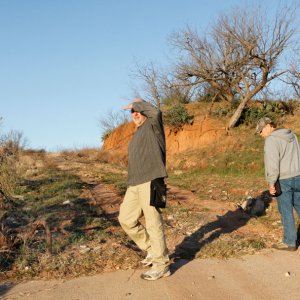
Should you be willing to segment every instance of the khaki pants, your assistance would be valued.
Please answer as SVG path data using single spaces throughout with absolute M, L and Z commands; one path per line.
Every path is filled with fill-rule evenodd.
M 164 233 L 162 216 L 156 208 L 150 205 L 150 182 L 149 182 L 135 186 L 129 186 L 126 192 L 123 202 L 120 207 L 119 220 L 122 227 L 132 240 L 137 244 L 139 248 L 146 251 L 153 256 L 153 266 L 158 269 L 165 267 L 169 262 L 169 260 Z M 145 227 L 139 222 L 139 218 L 144 215 L 145 219 Z

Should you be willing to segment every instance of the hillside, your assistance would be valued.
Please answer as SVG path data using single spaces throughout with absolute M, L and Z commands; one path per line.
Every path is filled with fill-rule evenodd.
M 30 278 L 65 278 L 111 271 L 119 269 L 133 269 L 140 268 L 139 262 L 143 255 L 121 229 L 117 220 L 118 212 L 126 187 L 126 166 L 127 146 L 134 129 L 131 123 L 117 129 L 107 140 L 102 149 L 84 149 L 80 151 L 66 151 L 58 153 L 43 153 L 26 151 L 22 154 L 20 164 L 25 171 L 20 184 L 13 199 L 8 203 L 7 211 L 2 219 L 3 229 L 0 235 L 0 244 L 2 252 L 0 259 L 1 274 L 0 280 L 12 280 Z M 263 175 L 263 139 L 253 134 L 253 128 L 243 127 L 235 128 L 228 136 L 224 129 L 225 119 L 219 118 L 207 117 L 194 106 L 189 106 L 195 115 L 194 125 L 185 125 L 183 129 L 176 133 L 166 127 L 168 151 L 168 191 L 167 208 L 163 210 L 168 249 L 174 264 L 183 259 L 236 257 L 248 254 L 259 253 L 263 249 L 269 249 L 271 244 L 281 239 L 282 229 L 275 201 L 268 195 Z M 300 134 L 299 110 L 294 115 L 283 119 L 283 125 L 291 128 Z M 249 206 L 242 206 L 247 199 Z M 9 232 L 9 239 L 4 235 Z
M 9 245 L 14 252 L 4 252 L 0 259 L 1 266 L 0 281 L 36 278 L 67 278 L 112 271 L 119 269 L 136 269 L 141 267 L 139 263 L 144 255 L 126 235 L 120 226 L 117 219 L 119 208 L 126 186 L 126 170 L 114 165 L 103 163 L 95 151 L 74 152 L 35 154 L 24 154 L 22 161 L 31 166 L 26 173 L 26 178 L 22 184 L 20 193 L 13 201 L 13 206 L 3 221 L 5 232 L 9 232 L 13 246 L 6 240 L 0 240 L 1 249 L 5 250 Z M 244 177 L 224 177 L 184 172 L 169 177 L 167 207 L 163 212 L 168 249 L 173 260 L 216 257 L 221 258 L 233 257 L 255 253 L 269 246 L 280 234 L 280 227 L 276 221 L 277 217 L 276 208 L 269 205 L 270 200 L 263 191 L 264 183 L 258 178 L 254 178 L 248 183 Z M 262 200 L 269 207 L 268 218 L 263 217 L 258 220 L 251 214 L 240 209 L 238 203 L 247 196 L 251 196 Z M 187 189 L 181 186 L 187 182 Z
M 222 138 L 226 138 L 225 126 L 224 122 L 215 118 L 210 118 L 206 116 L 195 114 L 194 122 L 191 125 L 187 124 L 183 126 L 182 130 L 174 131 L 170 128 L 166 126 L 165 131 L 167 150 L 168 155 L 170 156 L 176 153 L 180 153 L 189 150 L 193 150 L 201 148 L 205 146 L 217 143 Z M 103 150 L 126 152 L 129 140 L 130 140 L 135 129 L 134 124 L 130 122 L 119 127 L 106 139 L 103 146 Z
M 190 112 L 194 115 L 194 120 L 193 124 L 185 124 L 181 130 L 175 131 L 167 126 L 165 126 L 165 130 L 167 153 L 167 160 L 172 166 L 174 162 L 173 158 L 175 154 L 191 152 L 210 146 L 216 145 L 225 140 L 228 145 L 232 139 L 230 136 L 226 135 L 225 128 L 225 120 L 221 120 L 217 118 L 213 118 L 206 115 L 194 105 L 190 105 L 188 108 Z M 102 151 L 107 154 L 108 161 L 114 161 L 117 157 L 126 164 L 127 147 L 135 129 L 133 122 L 130 122 L 115 129 L 108 137 L 105 141 L 102 147 Z
M 215 157 L 217 161 L 224 154 L 241 152 L 251 150 L 262 152 L 262 139 L 258 136 L 254 135 L 254 126 L 242 126 L 232 129 L 228 134 L 224 129 L 228 118 L 212 115 L 208 115 L 209 105 L 205 104 L 194 103 L 186 106 L 189 112 L 194 115 L 194 120 L 193 124 L 184 125 L 182 129 L 177 132 L 165 125 L 165 130 L 167 153 L 167 164 L 169 169 L 180 168 L 186 169 L 195 168 L 206 168 Z M 126 165 L 127 150 L 128 144 L 134 132 L 135 128 L 132 121 L 115 129 L 108 137 L 105 141 L 101 149 L 103 158 L 109 162 L 117 163 Z M 290 128 L 300 135 L 300 108 L 294 112 L 294 115 L 290 115 L 280 118 L 280 126 Z M 253 155 L 252 164 L 257 164 L 256 155 Z

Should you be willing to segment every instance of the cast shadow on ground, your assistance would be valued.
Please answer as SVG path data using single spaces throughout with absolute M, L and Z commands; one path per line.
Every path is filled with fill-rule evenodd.
M 0 284 L 0 300 L 2 297 L 3 296 L 8 293 L 10 289 L 15 285 L 11 284 L 7 283 L 9 284 L 2 283 L 4 284 Z
M 233 211 L 228 211 L 223 215 L 219 216 L 214 220 L 200 227 L 200 228 L 190 235 L 185 237 L 181 243 L 176 246 L 174 253 L 171 257 L 172 261 L 171 268 L 172 273 L 176 272 L 179 268 L 196 258 L 197 253 L 202 249 L 202 247 L 214 241 L 224 234 L 228 234 L 246 225 L 251 218 L 256 218 L 265 214 L 265 212 L 271 202 L 272 198 L 266 190 L 261 195 L 253 199 L 252 203 L 255 205 L 255 203 L 261 202 L 261 210 L 253 214 L 250 207 L 244 210 L 240 207 Z
M 60 252 L 71 243 L 74 239 L 78 239 L 103 230 L 110 225 L 105 222 L 95 223 L 95 226 L 87 226 L 90 220 L 102 220 L 103 213 L 99 206 L 91 204 L 90 199 L 77 196 L 66 203 L 60 202 L 46 204 L 42 205 L 38 208 L 28 209 L 26 203 L 40 202 L 38 200 L 30 199 L 26 201 L 17 198 L 9 202 L 7 209 L 7 213 L 3 215 L 0 221 L 0 225 L 9 233 L 8 238 L 5 238 L 0 244 L 0 248 L 9 249 L 9 251 L 0 254 L 0 273 L 9 271 L 18 257 L 21 247 L 28 248 L 26 251 L 39 252 L 47 251 L 53 254 L 57 253 L 52 244 L 55 235 L 55 242 L 60 239 L 61 247 Z M 24 181 L 23 185 L 27 187 L 30 191 L 34 192 L 52 180 L 46 179 L 31 181 Z M 83 183 L 76 183 L 76 189 L 81 190 L 85 188 L 93 189 L 95 185 Z M 0 286 L 0 292 L 4 292 L 8 286 Z

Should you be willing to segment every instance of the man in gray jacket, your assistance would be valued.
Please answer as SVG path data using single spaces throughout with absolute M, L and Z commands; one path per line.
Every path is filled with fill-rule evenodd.
M 119 221 L 123 229 L 140 248 L 147 252 L 147 257 L 141 262 L 145 265 L 152 265 L 151 269 L 141 275 L 142 278 L 148 280 L 154 280 L 170 275 L 169 264 L 169 259 L 163 227 L 163 221 L 159 209 L 150 205 L 150 189 L 151 181 L 158 178 L 162 179 L 167 176 L 165 164 L 166 160 L 165 137 L 161 111 L 150 104 L 138 98 L 123 109 L 131 109 L 132 119 L 136 126 L 136 130 L 130 143 L 128 149 L 128 186 L 123 202 L 120 207 Z M 145 226 L 138 221 L 141 216 L 145 216 Z
M 290 129 L 277 129 L 275 123 L 269 118 L 265 117 L 260 119 L 256 128 L 256 132 L 265 138 L 264 154 L 265 172 L 265 176 L 269 186 L 269 191 L 271 195 L 275 195 L 279 192 L 276 188 L 281 190 L 281 194 L 277 196 L 278 209 L 280 213 L 284 231 L 284 235 L 282 243 L 272 245 L 273 249 L 282 250 L 295 251 L 297 248 L 297 231 L 295 227 L 295 222 L 293 212 L 294 207 L 300 219 L 300 149 L 297 137 Z

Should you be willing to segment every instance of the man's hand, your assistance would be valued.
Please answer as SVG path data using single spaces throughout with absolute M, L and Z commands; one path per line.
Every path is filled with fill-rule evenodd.
M 269 192 L 271 195 L 275 195 L 276 191 L 276 189 L 274 185 L 270 185 L 269 188 Z
M 123 107 L 123 110 L 128 110 L 132 109 L 132 103 L 128 104 L 127 106 Z

